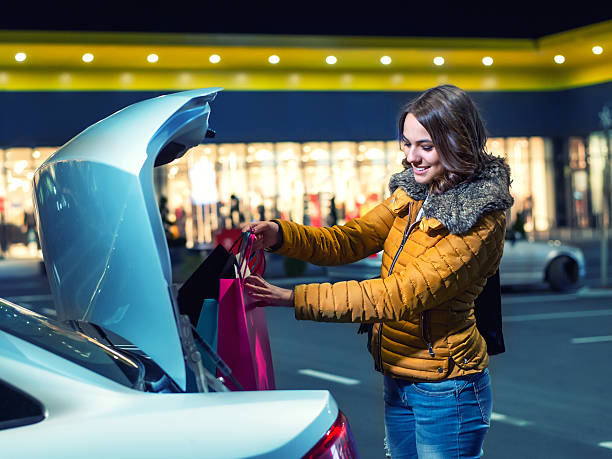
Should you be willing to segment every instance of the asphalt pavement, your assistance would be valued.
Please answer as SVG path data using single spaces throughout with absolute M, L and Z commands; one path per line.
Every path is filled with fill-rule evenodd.
M 493 384 L 494 402 L 492 424 L 484 446 L 485 458 L 612 458 L 612 370 L 609 364 L 612 347 L 612 290 L 596 288 L 596 282 L 592 285 L 572 293 L 558 294 L 540 286 L 527 289 L 505 289 L 503 295 L 504 329 L 507 353 L 491 358 L 490 370 Z M 366 336 L 356 334 L 357 325 L 299 322 L 294 319 L 292 310 L 284 308 L 266 308 L 278 389 L 328 389 L 349 419 L 362 458 L 383 458 L 383 421 L 382 376 L 374 371 L 371 359 L 366 349 Z M 14 264 L 8 269 L 5 261 L 0 261 L 0 296 L 48 315 L 54 315 L 53 303 L 46 277 L 41 275 L 36 266 Z M 315 271 L 302 278 L 276 279 L 275 283 L 290 286 L 296 283 L 326 280 L 324 273 Z
M 612 372 L 607 364 L 612 346 L 612 292 L 585 290 L 572 294 L 555 294 L 545 291 L 523 294 L 513 293 L 503 295 L 504 327 L 507 353 L 491 358 L 490 369 L 494 395 L 494 412 L 491 428 L 484 447 L 485 457 L 504 458 L 612 458 L 612 387 L 609 383 Z M 382 377 L 374 371 L 363 335 L 356 335 L 356 325 L 296 322 L 291 310 L 267 308 L 267 315 L 279 389 L 329 389 L 349 419 L 362 456 L 366 458 L 384 458 L 382 443 L 384 437 L 382 387 Z

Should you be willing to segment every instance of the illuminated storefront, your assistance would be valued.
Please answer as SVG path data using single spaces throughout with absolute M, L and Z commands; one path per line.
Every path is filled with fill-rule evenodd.
M 396 141 L 348 142 L 295 142 L 201 145 L 186 153 L 187 161 L 181 159 L 161 168 L 166 179 L 163 193 L 167 199 L 169 220 L 179 222 L 172 233 L 185 236 L 188 247 L 205 246 L 213 241 L 218 231 L 239 226 L 242 222 L 260 219 L 282 218 L 317 226 L 343 223 L 366 212 L 388 195 L 387 183 L 391 174 L 401 170 L 401 152 Z
M 213 142 L 194 148 L 184 159 L 156 170 L 154 177 L 167 236 L 174 244 L 198 247 L 212 243 L 220 230 L 238 227 L 242 222 L 279 217 L 314 225 L 339 224 L 363 214 L 386 196 L 389 176 L 402 168 L 394 131 L 401 108 L 428 88 L 447 82 L 467 90 L 488 123 L 489 151 L 506 158 L 512 170 L 514 203 L 508 220 L 534 238 L 558 237 L 571 227 L 593 235 L 609 221 L 610 181 L 610 130 L 612 126 L 612 21 L 607 21 L 534 39 L 508 39 L 381 37 L 266 36 L 209 34 L 154 34 L 4 31 L 4 47 L 9 50 L 0 70 L 0 99 L 6 115 L 0 125 L 0 255 L 35 252 L 38 246 L 31 236 L 31 174 L 54 148 L 33 148 L 37 145 L 59 145 L 102 118 L 134 103 L 178 91 L 210 87 L 224 87 L 211 104 L 210 127 L 217 132 Z M 83 64 L 81 50 L 96 58 Z
M 555 226 L 555 214 L 554 210 L 555 192 L 553 185 L 553 172 L 554 168 L 552 146 L 550 139 L 539 137 L 512 137 L 508 138 L 491 138 L 488 142 L 488 150 L 495 155 L 505 157 L 511 169 L 512 184 L 511 189 L 515 202 L 510 211 L 510 218 L 512 222 L 516 221 L 517 215 L 520 214 L 524 223 L 524 228 L 527 233 L 538 232 L 545 232 Z
M 32 194 L 32 179 L 35 171 L 42 163 L 57 148 L 40 147 L 36 148 L 16 148 L 0 149 L 0 255 L 5 254 L 10 250 L 11 256 L 33 256 L 39 251 L 36 235 Z
M 588 148 L 587 163 L 589 172 L 588 177 L 589 182 L 587 188 L 591 190 L 591 212 L 596 226 L 610 223 L 609 207 L 611 199 L 609 194 L 612 192 L 611 179 L 611 163 L 612 159 L 609 153 L 610 147 L 612 144 L 612 132 L 608 130 L 608 135 L 604 132 L 593 132 L 588 138 Z
M 363 214 L 389 195 L 387 186 L 390 175 L 401 170 L 402 153 L 396 140 L 358 142 L 345 141 L 331 142 L 225 143 L 200 145 L 191 149 L 184 157 L 157 170 L 155 181 L 169 238 L 189 247 L 204 247 L 215 241 L 215 235 L 221 230 L 238 227 L 243 222 L 259 219 L 281 218 L 318 226 L 342 223 Z M 545 234 L 558 225 L 555 207 L 561 199 L 565 204 L 571 217 L 568 226 L 576 228 L 595 228 L 600 226 L 603 213 L 606 165 L 610 161 L 608 153 L 609 140 L 603 132 L 596 132 L 587 137 L 568 138 L 567 161 L 561 173 L 567 176 L 567 189 L 554 188 L 555 165 L 551 139 L 540 137 L 489 138 L 488 149 L 493 154 L 505 157 L 510 166 L 513 180 L 511 188 L 515 201 L 509 220 L 514 223 L 520 213 L 526 233 L 534 235 Z M 34 171 L 56 148 L 16 148 L 0 150 L 0 207 L 5 229 L 3 251 L 13 256 L 30 255 L 38 250 L 35 238 L 28 239 L 27 221 L 32 213 L 31 184 Z

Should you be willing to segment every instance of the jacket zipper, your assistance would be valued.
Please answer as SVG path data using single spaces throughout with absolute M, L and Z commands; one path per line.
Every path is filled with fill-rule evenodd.
M 417 225 L 418 221 L 413 222 L 411 225 L 409 220 L 403 234 L 402 241 L 395 255 L 391 265 L 388 272 L 388 276 L 390 276 L 408 238 L 413 229 Z M 381 321 L 378 331 L 378 366 L 381 372 L 382 370 L 382 334 L 383 324 Z M 411 204 L 409 204 L 408 215 L 410 215 L 411 211 Z M 430 353 L 434 352 L 432 351 L 430 345 Z
M 411 232 L 418 222 L 415 221 L 415 222 L 411 224 L 409 222 L 407 225 L 404 231 L 404 232 L 400 246 L 393 260 L 389 270 L 388 275 L 389 276 L 391 275 L 395 265 L 404 246 Z M 410 206 L 409 208 L 409 213 L 410 211 Z
M 429 353 L 434 358 L 434 353 L 429 332 L 429 328 L 426 319 L 430 316 L 424 311 L 421 315 L 421 333 L 423 341 L 427 345 Z
M 378 341 L 378 350 L 377 361 L 375 367 L 377 371 L 383 372 L 382 363 L 382 347 L 381 343 L 382 335 L 382 327 L 383 325 L 384 324 L 380 323 L 377 331 Z

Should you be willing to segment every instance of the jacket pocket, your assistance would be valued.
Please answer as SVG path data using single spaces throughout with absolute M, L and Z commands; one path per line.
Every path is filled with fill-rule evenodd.
M 427 347 L 429 353 L 432 358 L 435 357 L 433 347 L 429 322 L 429 316 L 428 311 L 424 311 L 421 315 L 420 320 L 420 325 L 421 337 L 424 343 Z
M 374 360 L 374 367 L 377 372 L 382 372 L 382 342 L 381 344 L 382 336 L 382 323 L 376 323 L 373 325 L 372 332 L 370 342 L 368 348 Z

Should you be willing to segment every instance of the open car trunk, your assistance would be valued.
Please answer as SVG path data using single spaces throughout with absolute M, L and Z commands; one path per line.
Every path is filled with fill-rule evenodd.
M 221 88 L 208 88 L 166 95 L 134 104 L 94 124 L 63 146 L 36 171 L 34 179 L 34 199 L 44 260 L 59 319 L 83 321 L 99 325 L 128 340 L 149 356 L 185 391 L 186 373 L 178 325 L 178 313 L 172 289 L 170 258 L 153 184 L 153 168 L 171 161 L 183 155 L 188 148 L 202 143 L 208 131 L 209 105 Z

